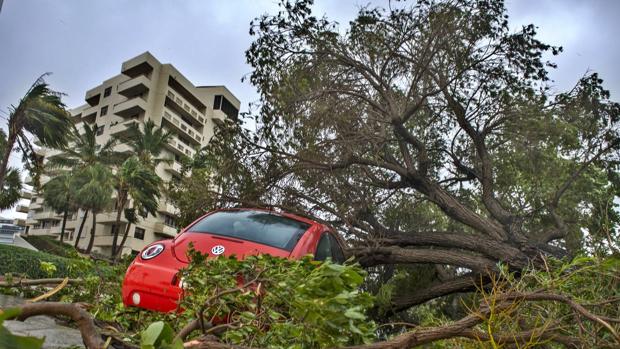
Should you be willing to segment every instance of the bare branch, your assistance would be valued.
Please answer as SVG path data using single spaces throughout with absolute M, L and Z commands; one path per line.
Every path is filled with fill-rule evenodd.
M 100 349 L 104 348 L 104 343 L 98 331 L 90 314 L 77 304 L 54 302 L 42 302 L 20 305 L 16 307 L 20 309 L 20 314 L 16 316 L 16 320 L 23 321 L 30 317 L 40 315 L 60 315 L 70 317 L 77 325 L 85 344 L 88 349 Z

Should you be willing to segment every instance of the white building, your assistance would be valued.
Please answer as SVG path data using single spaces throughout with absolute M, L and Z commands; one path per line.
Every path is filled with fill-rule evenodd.
M 236 118 L 240 107 L 240 101 L 224 86 L 195 86 L 171 64 L 162 64 L 148 52 L 123 62 L 120 73 L 86 92 L 85 99 L 87 103 L 71 111 L 78 129 L 82 122 L 97 128 L 97 142 L 104 143 L 113 135 L 121 135 L 133 124 L 143 125 L 146 120 L 151 120 L 172 132 L 173 136 L 162 156 L 175 159 L 171 164 L 159 164 L 155 171 L 165 182 L 181 175 L 181 165 L 178 161 L 181 155 L 191 156 L 200 148 L 206 145 L 212 137 L 217 124 L 228 118 Z M 177 209 L 162 197 L 159 204 L 157 216 L 140 217 L 140 223 L 132 225 L 123 253 L 141 250 L 145 245 L 159 239 L 174 237 L 177 233 L 173 217 Z M 34 193 L 28 208 L 27 234 L 59 236 L 62 216 L 49 209 L 41 197 Z M 113 210 L 98 215 L 94 246 L 94 250 L 106 254 L 110 253 L 112 242 L 112 231 L 117 213 Z M 84 213 L 80 211 L 70 215 L 66 225 L 66 240 L 71 243 L 75 237 Z M 92 220 L 87 218 L 79 246 L 85 248 L 89 242 Z M 119 237 L 123 234 L 127 221 L 122 216 Z M 131 150 L 126 144 L 120 144 L 116 150 L 123 151 Z M 43 154 L 50 156 L 55 151 L 43 149 Z

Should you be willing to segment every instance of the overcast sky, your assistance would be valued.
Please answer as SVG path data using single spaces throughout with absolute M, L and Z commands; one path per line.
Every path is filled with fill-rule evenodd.
M 247 104 L 257 100 L 255 89 L 240 79 L 251 70 L 245 62 L 244 52 L 252 40 L 248 33 L 250 20 L 264 13 L 274 13 L 277 9 L 277 0 L 176 0 L 109 0 L 105 1 L 85 0 L 4 0 L 0 14 L 0 124 L 5 130 L 7 106 L 16 103 L 34 80 L 43 72 L 54 72 L 47 80 L 54 89 L 66 93 L 65 103 L 71 108 L 83 104 L 84 92 L 119 73 L 121 62 L 148 50 L 163 63 L 172 63 L 195 85 L 226 85 L 242 102 L 242 111 L 247 109 Z M 620 0 L 506 0 L 512 28 L 517 29 L 523 24 L 534 23 L 539 27 L 540 38 L 547 43 L 564 47 L 564 53 L 554 59 L 560 67 L 551 74 L 558 90 L 572 87 L 578 78 L 588 71 L 600 72 L 615 101 L 620 93 L 620 77 L 618 65 L 620 58 L 620 24 L 616 21 L 620 11 Z M 317 0 L 315 14 L 323 14 L 346 25 L 359 8 L 371 1 Z M 1 216 L 24 216 L 13 211 L 4 211 Z M 375 0 L 373 4 L 387 7 L 388 1 Z

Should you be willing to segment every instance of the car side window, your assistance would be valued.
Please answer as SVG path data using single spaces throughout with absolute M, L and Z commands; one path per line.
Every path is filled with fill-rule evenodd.
M 345 262 L 345 259 L 344 254 L 338 242 L 334 236 L 330 234 L 326 234 L 329 236 L 332 253 L 332 258 L 335 263 L 341 264 Z
M 314 253 L 315 257 L 314 259 L 318 261 L 325 261 L 328 257 L 332 257 L 332 252 L 330 244 L 329 234 L 324 233 L 319 241 L 315 254 Z

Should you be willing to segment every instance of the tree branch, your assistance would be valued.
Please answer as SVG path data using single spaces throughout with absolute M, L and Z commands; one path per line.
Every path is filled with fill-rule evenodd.
M 403 248 L 395 246 L 388 247 L 370 247 L 350 250 L 363 267 L 367 267 L 385 264 L 429 263 L 458 266 L 482 272 L 491 271 L 496 269 L 496 262 L 492 260 L 476 254 L 461 251 L 445 249 L 415 248 Z
M 16 317 L 16 320 L 23 321 L 30 317 L 40 315 L 48 315 L 52 316 L 61 315 L 68 317 L 75 321 L 79 329 L 85 344 L 88 349 L 100 349 L 104 348 L 104 343 L 98 331 L 90 314 L 77 304 L 54 302 L 43 302 L 37 303 L 25 304 L 17 306 L 21 311 Z

